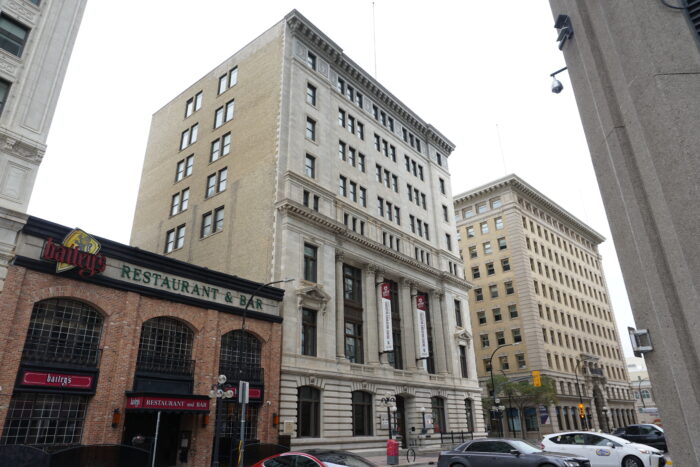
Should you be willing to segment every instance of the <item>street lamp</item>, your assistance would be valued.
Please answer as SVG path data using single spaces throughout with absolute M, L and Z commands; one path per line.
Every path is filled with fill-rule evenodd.
M 389 439 L 393 439 L 392 436 L 392 412 L 396 412 L 396 398 L 387 392 L 384 397 L 380 399 L 381 403 L 387 408 L 388 421 L 389 429 Z
M 605 423 L 605 431 L 608 432 L 609 432 L 608 416 L 608 410 L 609 410 L 607 406 L 603 406 L 602 409 L 604 419 Z
M 219 448 L 221 425 L 221 412 L 223 404 L 223 399 L 228 399 L 233 397 L 233 392 L 231 389 L 230 385 L 226 384 L 227 378 L 224 374 L 219 375 L 215 384 L 212 384 L 209 396 L 212 399 L 217 399 L 216 406 L 215 434 L 214 437 L 214 449 L 211 467 L 219 467 Z
M 243 367 L 242 362 L 238 365 L 239 373 L 239 394 L 238 394 L 241 407 L 240 428 L 238 450 L 238 457 L 236 465 L 240 467 L 243 458 L 245 431 L 246 405 L 248 399 L 247 394 L 243 394 L 243 390 L 247 391 L 248 383 L 243 381 Z M 274 284 L 292 282 L 293 278 L 288 279 L 273 281 L 260 285 L 253 291 L 245 305 L 242 316 L 241 331 L 241 336 L 236 341 L 236 354 L 241 361 L 240 346 L 245 330 L 247 311 L 259 291 L 266 287 Z M 233 458 L 233 439 L 232 441 L 232 456 Z
M 511 346 L 513 344 L 504 344 L 499 346 L 493 351 L 489 360 L 490 372 L 491 376 L 492 388 L 492 397 L 494 401 L 494 404 L 497 404 L 496 397 L 496 390 L 494 381 L 493 370 L 493 359 L 498 350 L 502 348 L 507 346 Z M 500 417 L 499 418 L 499 433 L 502 438 L 502 429 Z

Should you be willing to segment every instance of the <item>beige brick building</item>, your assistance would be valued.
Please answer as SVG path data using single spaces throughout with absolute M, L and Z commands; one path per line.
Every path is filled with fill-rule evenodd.
M 26 220 L 26 214 L 37 173 L 46 149 L 46 142 L 56 105 L 87 0 L 0 0 L 0 293 L 7 273 L 7 267 L 12 258 L 17 235 Z
M 380 449 L 389 434 L 389 422 L 403 441 L 426 430 L 484 433 L 470 328 L 467 316 L 467 287 L 457 254 L 448 163 L 453 144 L 342 53 L 342 49 L 295 10 L 281 21 L 225 61 L 154 114 L 146 153 L 131 239 L 133 245 L 218 270 L 262 281 L 295 278 L 286 288 L 284 307 L 280 423 L 280 434 L 291 434 L 293 447 L 332 446 L 360 450 Z M 385 397 L 397 410 L 386 410 Z M 432 436 L 424 441 L 438 443 L 441 437 Z
M 479 379 L 484 383 L 490 378 L 489 364 L 493 353 L 494 374 L 503 374 L 510 379 L 528 378 L 534 369 L 553 379 L 556 385 L 557 403 L 549 407 L 546 420 L 542 423 L 544 413 L 533 408 L 526 413 L 513 416 L 506 428 L 524 424 L 527 431 L 549 432 L 581 428 L 584 423 L 604 430 L 634 422 L 634 401 L 629 389 L 628 376 L 597 246 L 604 238 L 517 176 L 510 175 L 455 197 L 455 212 L 459 234 L 459 247 L 464 260 L 465 272 L 474 285 L 469 298 Z M 578 403 L 584 403 L 587 421 L 579 419 Z

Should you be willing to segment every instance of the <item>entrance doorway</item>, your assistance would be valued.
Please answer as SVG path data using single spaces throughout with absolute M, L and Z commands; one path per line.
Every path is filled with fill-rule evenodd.
M 405 412 L 405 400 L 402 396 L 396 395 L 396 406 L 397 408 L 395 416 L 396 416 L 396 429 L 397 435 L 401 435 L 401 448 L 408 448 L 407 441 L 406 425 L 405 421 L 406 419 Z
M 180 424 L 181 414 L 166 413 L 162 411 L 161 416 L 157 442 L 155 467 L 168 467 L 176 465 L 178 457 Z M 157 412 L 149 413 L 126 413 L 122 444 L 132 445 L 152 451 L 155 440 L 157 419 Z M 139 436 L 143 437 L 143 444 L 139 443 Z

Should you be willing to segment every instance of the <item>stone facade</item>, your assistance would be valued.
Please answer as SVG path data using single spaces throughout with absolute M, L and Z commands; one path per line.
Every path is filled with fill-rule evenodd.
M 515 175 L 510 175 L 455 197 L 455 210 L 465 271 L 474 285 L 469 298 L 476 351 L 477 370 L 482 384 L 490 380 L 489 362 L 493 354 L 495 372 L 511 379 L 530 378 L 531 371 L 537 370 L 555 382 L 557 403 L 549 407 L 549 420 L 541 426 L 531 422 L 528 430 L 534 438 L 540 433 L 582 428 L 586 423 L 578 417 L 578 405 L 582 400 L 587 411 L 587 424 L 606 431 L 634 422 L 634 406 L 625 365 L 597 245 L 605 239 Z M 494 352 L 502 344 L 509 345 Z
M 0 49 L 0 293 L 2 288 L 8 265 L 12 258 L 16 237 L 26 219 L 26 213 L 38 169 L 46 149 L 46 141 L 65 73 L 87 0 L 45 0 L 36 5 L 32 2 L 12 0 L 1 0 L 0 7 L 4 18 L 17 28 L 14 33 L 24 36 L 3 42 L 7 45 Z
M 397 429 L 405 442 L 418 437 L 425 419 L 430 434 L 436 429 L 484 434 L 469 320 L 457 325 L 456 311 L 467 317 L 467 289 L 456 250 L 448 160 L 453 144 L 394 97 L 385 88 L 343 54 L 342 50 L 295 10 L 153 115 L 131 239 L 134 245 L 225 272 L 245 274 L 256 280 L 296 279 L 285 288 L 282 363 L 280 433 L 292 435 L 293 447 L 334 446 L 357 450 L 380 449 L 388 434 L 387 409 L 380 400 L 388 395 L 397 399 Z M 380 291 L 382 282 L 391 285 L 392 332 L 401 354 L 383 351 L 385 332 Z M 416 309 L 418 296 L 427 301 L 430 349 L 429 363 L 416 352 L 423 342 Z M 207 227 L 205 214 L 222 206 L 224 218 L 213 234 Z M 227 185 L 206 191 L 207 178 L 227 167 Z M 197 142 L 180 151 L 181 133 L 199 123 Z M 212 149 L 230 131 L 232 144 L 229 154 L 212 158 Z M 175 182 L 178 163 L 193 154 L 193 173 Z M 190 188 L 187 209 L 171 211 L 174 196 Z M 233 118 L 216 123 L 216 111 L 235 100 Z M 188 100 L 203 92 L 202 107 L 186 118 Z M 169 233 L 184 225 L 184 241 L 169 248 Z M 354 398 L 367 400 L 361 421 L 353 414 Z M 318 402 L 300 400 L 301 393 L 319 394 Z M 421 443 L 439 443 L 440 436 L 421 437 Z M 237 82 L 219 83 L 237 69 Z M 319 414 L 308 421 L 307 405 Z
M 696 247 L 700 223 L 699 147 L 700 135 L 695 124 L 700 118 L 700 53 L 697 23 L 690 20 L 691 13 L 697 17 L 698 2 L 694 1 L 675 3 L 655 0 L 603 2 L 592 0 L 550 0 L 553 16 L 569 15 L 574 35 L 562 48 L 612 232 L 637 326 L 649 330 L 654 349 L 644 356 L 651 379 L 656 388 L 664 386 L 664 396 L 656 401 L 665 421 L 665 430 L 674 463 L 681 465 L 700 465 L 700 448 L 695 441 L 695 426 L 700 414 L 700 347 L 697 279 L 700 275 L 700 255 Z
M 6 338 L 0 342 L 0 424 L 3 428 L 0 444 L 27 444 L 54 449 L 62 444 L 131 444 L 135 429 L 142 428 L 141 434 L 151 439 L 155 431 L 155 410 L 133 412 L 127 402 L 133 393 L 146 393 L 155 398 L 196 397 L 205 400 L 220 371 L 220 357 L 224 335 L 242 330 L 242 311 L 236 299 L 229 305 L 194 298 L 194 294 L 168 292 L 163 286 L 156 290 L 132 272 L 137 269 L 174 278 L 194 284 L 214 284 L 222 295 L 226 289 L 248 297 L 260 284 L 205 270 L 101 239 L 102 252 L 107 258 L 106 270 L 88 279 L 83 278 L 73 271 L 56 273 L 56 264 L 39 258 L 47 237 L 61 239 L 70 229 L 30 217 L 19 238 L 14 265 L 10 266 L 0 307 L 0 318 L 5 324 Z M 259 296 L 263 302 L 259 312 L 254 306 L 248 314 L 245 326 L 246 332 L 260 342 L 259 366 L 265 370 L 261 398 L 251 397 L 250 409 L 257 417 L 256 438 L 263 442 L 277 442 L 277 432 L 270 422 L 279 409 L 279 387 L 281 328 L 279 313 L 282 291 L 268 287 L 260 289 Z M 205 467 L 211 464 L 216 402 L 211 400 L 211 418 L 208 408 L 201 413 L 178 412 L 168 420 L 171 430 L 161 429 L 157 465 L 184 465 Z M 35 431 L 14 431 L 6 421 L 13 399 L 34 394 L 54 399 L 55 408 L 63 397 L 82 397 L 88 408 L 75 430 L 83 435 L 66 442 L 60 429 L 34 436 Z M 159 369 L 151 365 L 146 372 L 142 363 L 143 325 L 160 317 L 183 324 L 192 332 L 191 362 L 193 370 L 186 382 L 190 387 L 190 391 L 182 391 L 182 382 L 169 375 L 165 366 Z M 30 330 L 42 325 L 36 307 L 53 300 L 63 300 L 87 306 L 96 311 L 103 323 L 98 332 L 99 359 L 96 365 L 82 365 L 67 359 L 67 355 L 80 357 L 80 347 L 86 345 L 83 334 L 73 335 L 72 331 L 83 329 L 75 321 L 61 324 L 62 340 L 55 338 L 56 329 L 43 335 L 51 337 L 34 353 L 29 352 Z M 27 369 L 42 372 L 92 374 L 97 381 L 91 392 L 76 392 L 69 388 L 21 385 L 17 374 Z M 183 457 L 180 440 L 188 437 L 187 452 Z M 144 417 L 151 417 L 154 424 L 141 426 Z M 45 412 L 44 417 L 56 417 L 58 410 Z M 22 425 L 34 426 L 36 419 L 26 419 Z M 158 384 L 158 390 L 145 390 L 145 386 Z M 54 428 L 67 422 L 52 419 Z M 116 409 L 122 416 L 116 423 L 113 416 Z M 229 374 L 229 379 L 235 382 L 235 375 Z

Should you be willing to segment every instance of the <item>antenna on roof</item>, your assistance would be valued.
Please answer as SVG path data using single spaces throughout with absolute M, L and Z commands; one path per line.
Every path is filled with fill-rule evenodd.
M 377 79 L 377 68 L 376 45 L 376 31 L 375 8 L 375 3 L 373 0 L 372 4 L 373 26 L 373 44 L 374 66 L 374 78 Z

